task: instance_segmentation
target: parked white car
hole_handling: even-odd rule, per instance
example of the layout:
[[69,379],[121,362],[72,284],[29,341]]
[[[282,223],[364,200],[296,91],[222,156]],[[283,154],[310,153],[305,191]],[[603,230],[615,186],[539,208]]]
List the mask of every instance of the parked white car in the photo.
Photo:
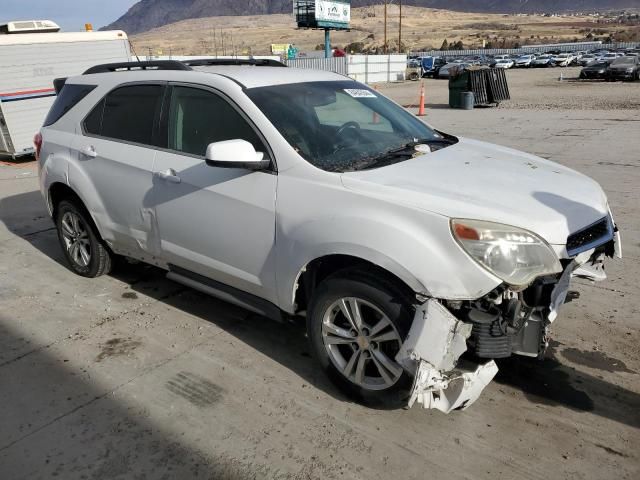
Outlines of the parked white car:
[[555,66],[562,67],[566,67],[570,65],[573,59],[572,55],[567,53],[561,53],[563,54],[559,54],[552,56],[552,61]]
[[509,58],[503,58],[505,59],[501,59],[497,60],[494,67],[496,68],[500,68],[507,69],[512,68],[515,64],[514,60]]
[[[354,399],[371,405],[398,406],[416,403],[446,412],[471,406],[498,370],[493,359],[513,355],[542,356],[550,340],[550,327],[566,297],[572,277],[604,280],[604,260],[619,250],[620,242],[604,191],[594,180],[561,165],[523,152],[440,132],[366,85],[332,72],[287,68],[273,61],[210,60],[190,63],[160,62],[103,65],[66,80],[36,140],[41,191],[58,230],[61,248],[72,271],[91,278],[108,273],[117,254],[164,268],[168,278],[268,317],[305,316],[311,348],[320,368]],[[482,360],[473,365],[457,363],[467,349]]]
[[596,59],[600,62],[605,62],[610,63],[619,58],[624,56],[624,54],[620,52],[612,52],[604,54]]
[[585,66],[591,63],[596,61],[598,57],[596,54],[585,54],[578,60],[578,64],[582,66]]
[[543,54],[533,59],[531,63],[531,66],[536,67],[546,67],[553,66],[553,63],[552,56],[548,54]]
[[515,67],[530,67],[534,59],[534,55],[522,55],[515,60]]

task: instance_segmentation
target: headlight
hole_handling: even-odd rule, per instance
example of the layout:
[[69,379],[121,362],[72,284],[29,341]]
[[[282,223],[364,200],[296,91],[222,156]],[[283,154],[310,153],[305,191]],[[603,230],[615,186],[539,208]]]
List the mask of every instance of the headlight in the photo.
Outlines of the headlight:
[[466,252],[482,266],[507,283],[515,287],[526,286],[537,277],[541,275],[562,272],[562,267],[557,256],[550,246],[542,239],[533,233],[516,227],[491,222],[462,219],[451,219],[451,229],[454,237]]
[[626,71],[628,73],[632,73],[634,72],[634,68],[630,67],[632,68],[627,68]]

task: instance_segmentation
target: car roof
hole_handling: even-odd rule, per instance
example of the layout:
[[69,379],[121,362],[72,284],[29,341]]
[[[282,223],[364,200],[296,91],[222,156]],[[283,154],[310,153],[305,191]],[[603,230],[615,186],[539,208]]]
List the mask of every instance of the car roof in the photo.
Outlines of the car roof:
[[195,81],[205,83],[211,74],[219,75],[229,79],[245,88],[251,88],[309,82],[336,81],[353,81],[351,78],[332,72],[318,70],[283,67],[258,66],[194,66],[192,70],[136,70],[89,74],[70,78],[69,83],[95,84],[96,82],[103,83],[117,84],[140,81]]

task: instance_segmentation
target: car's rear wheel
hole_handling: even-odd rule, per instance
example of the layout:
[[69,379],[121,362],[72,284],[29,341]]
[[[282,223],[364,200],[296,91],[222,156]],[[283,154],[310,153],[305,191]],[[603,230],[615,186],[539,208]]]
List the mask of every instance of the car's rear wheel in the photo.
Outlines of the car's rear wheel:
[[61,246],[71,269],[79,275],[87,277],[96,277],[110,272],[112,262],[111,253],[101,239],[98,232],[85,209],[73,201],[62,200],[56,208],[56,225]]
[[412,309],[406,296],[390,282],[386,282],[364,272],[350,271],[327,279],[320,284],[314,293],[307,316],[308,333],[314,355],[333,382],[345,393],[355,400],[370,406],[386,408],[396,408],[405,404],[409,395],[412,379],[394,359],[409,330],[412,318]]

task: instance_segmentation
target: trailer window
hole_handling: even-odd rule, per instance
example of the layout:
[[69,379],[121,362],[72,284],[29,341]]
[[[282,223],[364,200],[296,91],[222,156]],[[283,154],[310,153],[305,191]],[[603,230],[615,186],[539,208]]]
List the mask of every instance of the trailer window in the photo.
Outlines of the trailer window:
[[93,85],[65,84],[53,104],[44,122],[43,126],[47,127],[55,123],[61,118],[87,95],[97,87]]

